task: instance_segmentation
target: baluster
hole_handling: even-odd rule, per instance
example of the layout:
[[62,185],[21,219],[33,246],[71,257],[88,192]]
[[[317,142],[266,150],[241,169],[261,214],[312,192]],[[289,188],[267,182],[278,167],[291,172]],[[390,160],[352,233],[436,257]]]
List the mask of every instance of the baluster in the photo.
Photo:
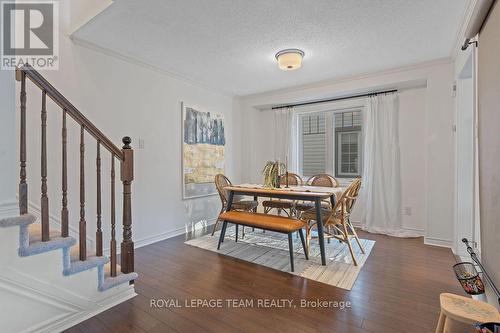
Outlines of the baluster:
[[115,158],[112,153],[111,170],[111,241],[110,245],[111,251],[110,249],[111,269],[111,276],[114,277],[116,276],[117,265],[116,258],[117,255],[116,250],[116,231],[115,224],[116,220],[115,207]]
[[19,201],[20,215],[28,213],[28,185],[26,181],[26,175],[27,177],[26,168],[26,74],[19,69],[17,73],[17,78],[21,80],[20,103],[20,172],[19,195]]
[[49,202],[47,194],[47,137],[46,133],[47,127],[47,121],[46,98],[46,92],[45,89],[42,93],[41,125],[41,217],[42,237],[42,241],[50,241],[49,228]]
[[123,237],[121,245],[121,269],[122,273],[129,273],[134,271],[134,244],[132,240],[132,228],[131,199],[131,184],[133,180],[133,150],[130,145],[131,141],[130,137],[124,137],[122,141],[124,144],[122,151],[124,159],[121,164],[121,180],[123,184]]
[[69,237],[69,215],[67,205],[68,205],[67,190],[67,129],[66,124],[67,110],[65,109],[63,110],[62,129],[62,199],[61,222],[61,233],[62,237]]
[[86,260],[86,231],[85,208],[85,179],[84,156],[85,152],[84,137],[84,127],[82,124],[81,128],[80,143],[80,210],[79,233],[79,256],[81,261]]
[[103,256],[103,245],[102,232],[101,209],[101,165],[100,146],[100,142],[98,139],[97,144],[97,155],[96,159],[97,179],[97,191],[96,195],[97,201],[97,221],[96,242],[96,256]]

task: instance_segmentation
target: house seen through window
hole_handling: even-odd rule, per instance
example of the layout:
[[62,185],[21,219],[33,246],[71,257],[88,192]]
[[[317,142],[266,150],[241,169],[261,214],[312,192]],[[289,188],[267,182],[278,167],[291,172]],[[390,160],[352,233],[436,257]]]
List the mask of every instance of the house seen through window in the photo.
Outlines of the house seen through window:
[[360,109],[338,112],[324,112],[303,114],[299,115],[299,137],[298,144],[300,173],[304,176],[309,177],[316,174],[323,173],[333,174],[339,178],[352,178],[360,176],[362,167],[362,114]]

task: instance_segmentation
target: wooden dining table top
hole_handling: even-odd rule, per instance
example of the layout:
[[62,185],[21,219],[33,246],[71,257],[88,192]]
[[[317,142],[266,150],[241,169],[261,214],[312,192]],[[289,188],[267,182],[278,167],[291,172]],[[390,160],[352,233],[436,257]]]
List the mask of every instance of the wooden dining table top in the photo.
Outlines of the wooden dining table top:
[[270,188],[260,184],[239,184],[225,187],[226,190],[232,191],[235,193],[252,193],[256,195],[268,195],[272,196],[273,194],[277,195],[284,194],[291,196],[303,197],[320,198],[324,199],[332,196],[339,197],[346,188],[340,187],[330,187],[308,186],[293,186],[277,188]]

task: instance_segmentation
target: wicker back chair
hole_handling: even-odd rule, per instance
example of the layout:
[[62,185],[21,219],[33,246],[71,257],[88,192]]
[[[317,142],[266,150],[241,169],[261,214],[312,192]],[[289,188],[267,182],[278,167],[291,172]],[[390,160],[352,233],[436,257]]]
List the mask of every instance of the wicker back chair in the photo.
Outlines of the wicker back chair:
[[[278,199],[276,200],[270,199],[262,202],[262,206],[264,207],[264,213],[268,214],[271,210],[276,209],[279,216],[283,212],[290,217],[294,216],[296,211],[295,210],[295,201],[291,200]],[[298,186],[303,185],[303,181],[301,177],[294,173],[288,172],[288,186]],[[287,182],[287,174],[285,174],[280,176],[280,186],[285,186]]]
[[309,184],[312,186],[331,187],[339,187],[339,184],[336,178],[328,174],[318,174],[309,178],[307,182]]
[[299,186],[303,185],[303,181],[301,177],[298,175],[294,173],[289,172],[282,175],[280,177],[280,184],[281,186],[285,186],[287,182],[287,175],[288,177],[288,185],[293,186]]
[[[326,174],[318,174],[309,178],[306,183],[311,186],[328,187],[339,187],[339,183],[333,176]],[[295,209],[297,213],[306,211],[314,207],[314,203],[308,202],[300,202],[295,204]],[[330,199],[326,199],[322,201],[322,208],[331,208]]]
[[345,192],[347,192],[345,197],[344,208],[345,212],[349,215],[346,216],[349,217],[351,213],[353,207],[358,197],[360,188],[361,186],[361,179],[359,178],[355,180],[354,180],[346,190]]
[[[358,236],[349,218],[354,204],[357,199],[361,185],[361,179],[358,178],[352,182],[337,201],[333,209],[322,209],[322,215],[325,238],[335,238],[347,244],[355,267],[357,263],[350,240],[350,237],[354,237],[363,254],[365,253]],[[306,247],[309,248],[310,240],[312,237],[312,229],[316,227],[316,213],[314,208],[303,213],[301,217],[307,223],[306,234]]]
[[225,187],[233,185],[230,181],[225,175],[221,174],[216,174],[214,182],[216,187],[223,207],[226,207],[228,199],[228,195],[226,189],[225,191]]
[[[217,174],[215,177],[214,182],[220,198],[221,202],[221,209],[219,215],[223,213],[226,209],[228,202],[228,193],[225,187],[233,185],[230,181],[225,175],[221,174]],[[258,202],[254,200],[241,200],[237,201],[233,201],[231,208],[233,210],[247,211],[256,210],[257,206],[258,206]],[[212,236],[213,236],[218,224],[221,220],[217,219],[212,232]],[[243,229],[243,237],[244,235],[244,227]]]

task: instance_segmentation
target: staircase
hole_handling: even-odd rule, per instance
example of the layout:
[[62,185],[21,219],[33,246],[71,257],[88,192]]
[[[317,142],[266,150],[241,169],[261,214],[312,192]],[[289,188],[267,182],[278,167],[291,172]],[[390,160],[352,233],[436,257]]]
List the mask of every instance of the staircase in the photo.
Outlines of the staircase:
[[[28,311],[26,318],[2,309],[0,318],[7,332],[57,331],[83,320],[134,295],[133,282],[138,276],[134,271],[134,245],[132,239],[131,186],[133,179],[133,153],[130,137],[124,137],[122,150],[117,147],[40,74],[29,65],[16,69],[16,80],[20,82],[20,151],[19,216],[0,219],[0,259],[6,263],[0,276],[0,296],[12,301],[13,310],[17,304],[49,304],[55,309],[64,309],[63,315],[52,309],[46,313],[53,313],[53,319],[47,318],[42,322]],[[29,82],[33,83],[41,92],[40,172],[41,178],[39,218],[29,211],[27,173],[27,98],[26,89]],[[61,206],[59,231],[50,224],[49,199],[47,188],[47,97],[60,106],[62,119],[61,138]],[[79,177],[79,219],[76,238],[70,236],[68,200],[68,120],[75,121],[80,128]],[[96,215],[95,248],[88,248],[85,188],[85,134],[89,134],[96,142]],[[105,244],[103,237],[102,198],[101,147],[110,153],[110,201],[111,211],[109,222],[110,238]],[[116,203],[115,162],[120,163],[120,179],[123,185],[122,238],[120,252],[118,259],[116,232]],[[109,257],[104,254],[104,244],[109,245]],[[93,276],[96,282],[82,283]],[[16,252],[12,252],[12,247],[17,247]],[[54,289],[53,292],[42,289]],[[55,291],[60,287],[61,293]],[[93,290],[88,289],[89,284]]]

